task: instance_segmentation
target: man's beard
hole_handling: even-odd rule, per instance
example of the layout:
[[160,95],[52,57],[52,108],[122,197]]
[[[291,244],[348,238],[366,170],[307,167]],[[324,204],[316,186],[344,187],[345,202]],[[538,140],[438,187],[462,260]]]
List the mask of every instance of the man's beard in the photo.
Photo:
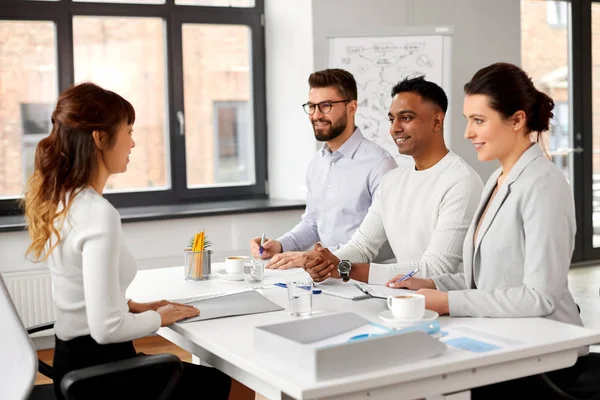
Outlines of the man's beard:
[[[334,124],[329,121],[323,120],[318,120],[313,122],[313,128],[316,139],[321,142],[325,141],[329,141],[334,139],[341,135],[346,128],[347,124],[347,116]],[[325,121],[330,123],[329,127],[325,127],[327,130],[321,133],[318,133],[314,123],[319,121]]]

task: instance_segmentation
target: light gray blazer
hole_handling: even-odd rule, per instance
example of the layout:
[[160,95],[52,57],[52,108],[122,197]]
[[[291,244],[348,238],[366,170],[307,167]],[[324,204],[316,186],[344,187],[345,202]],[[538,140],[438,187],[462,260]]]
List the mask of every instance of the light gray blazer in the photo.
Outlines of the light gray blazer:
[[570,187],[561,171],[545,157],[539,145],[533,144],[520,158],[508,174],[491,203],[481,225],[475,245],[473,240],[477,224],[501,173],[501,168],[491,176],[484,188],[481,201],[466,236],[463,249],[464,273],[437,276],[433,278],[438,290],[448,291],[450,316],[493,317],[543,317],[578,325],[582,324],[576,305],[568,288],[568,272],[574,247],[576,228],[573,194]]

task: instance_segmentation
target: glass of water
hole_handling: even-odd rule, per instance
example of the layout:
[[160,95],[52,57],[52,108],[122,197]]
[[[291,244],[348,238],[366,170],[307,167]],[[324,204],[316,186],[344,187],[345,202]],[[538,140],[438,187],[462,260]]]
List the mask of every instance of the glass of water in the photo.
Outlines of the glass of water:
[[262,288],[264,279],[264,261],[260,260],[249,259],[244,262],[244,280],[247,286],[251,288],[258,289]]
[[312,293],[313,285],[312,281],[309,280],[305,281],[296,281],[288,282],[287,285],[290,314],[296,316],[306,316],[311,314],[312,308]]

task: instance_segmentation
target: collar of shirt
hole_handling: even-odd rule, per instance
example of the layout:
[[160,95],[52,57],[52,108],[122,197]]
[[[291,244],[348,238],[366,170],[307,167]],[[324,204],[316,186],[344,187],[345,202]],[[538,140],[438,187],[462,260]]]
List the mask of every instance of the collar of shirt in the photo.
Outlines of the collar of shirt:
[[322,157],[329,156],[336,159],[343,157],[352,158],[358,149],[363,139],[363,136],[359,128],[356,128],[352,135],[345,141],[339,149],[332,153],[327,144],[328,143],[324,143],[321,149],[321,153]]

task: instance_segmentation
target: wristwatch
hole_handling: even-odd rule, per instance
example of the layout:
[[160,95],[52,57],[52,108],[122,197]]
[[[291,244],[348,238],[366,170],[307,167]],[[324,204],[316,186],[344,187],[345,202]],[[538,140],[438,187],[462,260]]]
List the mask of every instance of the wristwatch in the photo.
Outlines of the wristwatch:
[[338,265],[338,271],[340,276],[344,282],[347,282],[350,278],[350,274],[352,266],[351,262],[347,260],[341,260]]

